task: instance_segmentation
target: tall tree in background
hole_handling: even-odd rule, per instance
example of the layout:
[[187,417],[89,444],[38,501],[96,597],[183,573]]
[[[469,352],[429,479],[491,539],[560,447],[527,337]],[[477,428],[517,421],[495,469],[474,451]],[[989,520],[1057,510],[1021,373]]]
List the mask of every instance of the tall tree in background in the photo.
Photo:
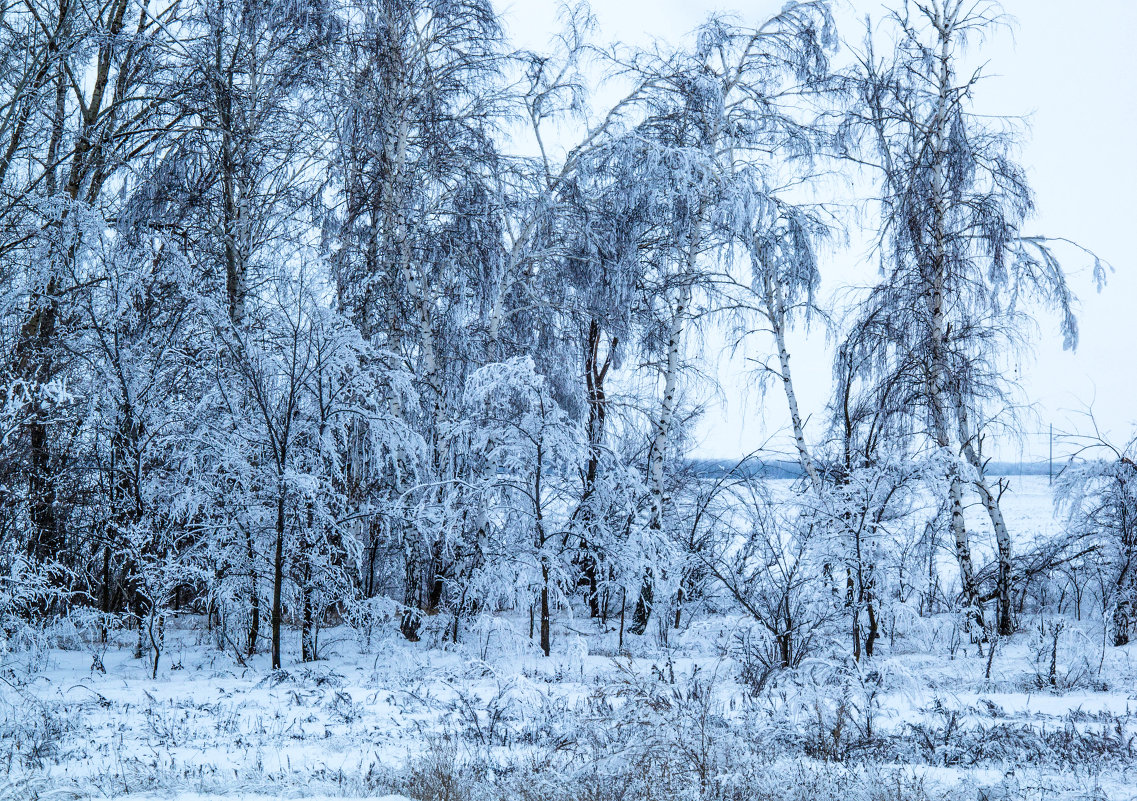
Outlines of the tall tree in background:
[[[66,378],[68,364],[66,341],[75,291],[101,278],[91,272],[86,246],[95,247],[105,219],[115,216],[115,196],[106,189],[131,180],[126,172],[153,151],[164,138],[170,96],[154,89],[168,78],[166,49],[180,13],[177,4],[155,8],[144,0],[92,3],[63,1],[55,4],[29,2],[5,10],[3,53],[10,96],[5,99],[4,148],[0,163],[0,186],[4,191],[1,251],[6,263],[24,265],[15,285],[25,294],[24,309],[10,357],[10,373],[27,388],[38,388]],[[66,414],[64,408],[39,400],[39,391],[31,390],[21,446],[25,449],[28,519],[33,531],[27,547],[38,560],[67,559],[67,519],[73,504],[61,496],[61,483],[81,481],[79,474],[69,474],[67,449],[60,434]]]
[[1003,378],[1003,366],[1029,317],[1021,304],[1032,295],[1057,309],[1066,347],[1074,347],[1077,335],[1071,296],[1062,269],[1043,239],[1024,236],[1021,229],[1033,211],[1033,199],[1022,168],[1013,161],[1015,139],[1011,122],[974,113],[971,100],[982,73],[963,74],[967,42],[990,33],[1001,21],[998,3],[931,0],[905,3],[888,17],[888,29],[895,34],[895,50],[878,57],[870,38],[849,81],[852,102],[846,128],[857,159],[871,166],[880,189],[880,242],[883,276],[864,305],[863,320],[843,352],[886,384],[903,384],[912,409],[921,416],[922,430],[940,456],[964,606],[979,624],[985,595],[977,580],[964,512],[964,485],[977,491],[995,532],[998,560],[996,586],[990,594],[997,600],[996,629],[1003,634],[1011,633],[1012,541],[999,505],[999,492],[985,472],[984,433],[1013,390]]
[[378,552],[382,536],[403,560],[404,634],[415,640],[422,613],[438,609],[452,561],[448,498],[458,463],[447,451],[446,428],[458,404],[473,348],[471,325],[488,306],[495,263],[500,262],[499,203],[491,182],[497,157],[491,134],[501,114],[497,76],[501,67],[500,32],[495,14],[483,0],[453,3],[434,0],[369,0],[344,8],[334,81],[324,103],[335,134],[330,158],[336,199],[325,226],[340,306],[391,367],[400,366],[411,378],[418,402],[404,407],[399,390],[387,388],[391,412],[422,433],[431,454],[416,485],[405,470],[396,487],[392,474],[375,476],[364,463],[351,467],[357,477],[372,475],[373,489],[417,503],[415,514],[384,516],[379,509],[364,525],[372,554]]
[[[770,158],[789,159],[812,147],[812,138],[790,112],[790,107],[828,74],[827,50],[836,43],[827,4],[820,2],[789,3],[779,14],[753,29],[714,19],[699,29],[694,50],[665,59],[640,57],[628,66],[642,82],[645,118],[631,136],[632,159],[638,164],[635,183],[649,188],[648,202],[656,206],[657,228],[647,250],[652,269],[647,278],[645,304],[655,318],[648,350],[659,371],[661,387],[658,413],[653,416],[647,470],[650,501],[649,530],[662,532],[668,504],[664,478],[669,459],[686,327],[693,321],[697,290],[711,288],[716,281],[713,259],[734,245],[742,225],[754,236],[756,206],[768,201],[771,185]],[[654,602],[653,571],[648,567],[637,603],[631,631],[643,633]]]
[[[167,158],[177,161],[176,177],[162,188],[166,200],[181,211],[176,223],[183,251],[206,281],[204,300],[217,297],[226,311],[226,324],[212,329],[221,342],[219,371],[230,371],[239,380],[229,388],[257,389],[240,346],[249,341],[249,329],[272,325],[258,307],[262,287],[269,304],[265,313],[272,318],[276,292],[294,273],[288,262],[311,234],[302,217],[319,185],[313,175],[316,136],[303,109],[312,91],[312,80],[326,56],[334,23],[323,3],[302,0],[276,0],[239,4],[201,0],[186,21],[184,46],[179,48],[178,99],[187,123]],[[251,523],[232,521],[243,534],[244,550],[241,559],[247,580],[248,624],[245,649],[251,654],[258,648],[264,566],[272,564],[273,607],[277,594],[279,559],[267,559],[259,547]],[[230,398],[234,414],[258,413],[255,394]],[[233,511],[240,518],[246,511],[238,508]]]

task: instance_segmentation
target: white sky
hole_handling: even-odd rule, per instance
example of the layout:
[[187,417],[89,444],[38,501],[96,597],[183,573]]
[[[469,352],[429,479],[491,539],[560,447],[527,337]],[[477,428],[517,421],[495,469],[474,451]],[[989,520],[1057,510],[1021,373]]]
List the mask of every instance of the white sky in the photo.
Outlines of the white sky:
[[[1004,10],[1015,18],[1016,26],[981,45],[977,52],[992,77],[979,87],[977,100],[981,108],[997,114],[1028,116],[1031,131],[1020,155],[1035,189],[1038,215],[1025,232],[1066,237],[1094,250],[1115,268],[1103,293],[1096,293],[1084,259],[1073,253],[1067,262],[1073,287],[1080,300],[1080,346],[1075,353],[1063,352],[1055,319],[1042,317],[1034,353],[1019,367],[1025,396],[1036,409],[1026,420],[1025,458],[1046,458],[1048,429],[1086,433],[1091,429],[1084,413],[1091,403],[1100,427],[1118,441],[1131,437],[1137,424],[1137,289],[1133,253],[1137,212],[1137,54],[1131,39],[1137,28],[1137,0],[1004,0]],[[759,22],[781,8],[781,0],[594,0],[593,10],[600,24],[599,40],[646,44],[654,38],[676,43],[711,11],[733,12],[744,20]],[[763,396],[749,391],[742,363],[723,358],[718,369],[725,399],[711,406],[700,428],[695,455],[730,458],[755,449],[784,428],[788,419],[780,390]],[[795,336],[791,352],[803,412],[812,415],[810,435],[818,437],[829,392],[831,355],[823,332],[818,329]],[[520,46],[543,50],[557,27],[558,0],[520,0],[503,8],[512,41]],[[879,19],[885,6],[877,0],[838,0],[841,35],[860,43],[860,20],[867,13]],[[822,265],[824,290],[831,292],[842,286],[842,273],[861,253],[844,253]],[[1020,443],[1006,442],[993,451],[998,459],[1020,458]],[[1056,456],[1068,448],[1058,441]]]

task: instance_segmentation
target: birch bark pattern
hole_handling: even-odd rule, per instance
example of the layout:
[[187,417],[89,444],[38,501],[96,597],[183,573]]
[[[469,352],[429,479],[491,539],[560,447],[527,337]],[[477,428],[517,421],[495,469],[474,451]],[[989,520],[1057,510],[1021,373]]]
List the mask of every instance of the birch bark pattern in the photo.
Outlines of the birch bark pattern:
[[[932,253],[923,257],[926,287],[925,294],[930,322],[930,370],[928,388],[933,430],[937,445],[951,459],[947,472],[951,521],[956,558],[960,569],[961,592],[970,616],[982,627],[983,618],[962,503],[962,484],[946,417],[945,396],[948,392],[947,333],[944,304],[947,263],[947,198],[945,178],[948,145],[947,126],[948,107],[951,102],[951,77],[952,39],[960,6],[956,3],[954,15],[936,1],[933,5],[933,25],[939,37],[938,96],[931,134],[933,151],[931,204],[933,212]],[[918,220],[910,216],[914,244],[921,241]]]
[[763,273],[763,292],[768,318],[775,337],[779,361],[779,376],[788,404],[796,447],[800,463],[809,480],[812,490],[820,497],[821,489],[821,481],[804,436],[804,428],[794,387],[790,367],[790,359],[785,336],[787,311],[782,285],[766,269]]
[[1012,552],[1012,542],[1001,508],[998,496],[990,488],[981,458],[974,444],[974,433],[968,424],[967,412],[961,399],[957,397],[955,401],[961,443],[964,456],[974,472],[973,484],[979,495],[990,520],[996,538],[997,560],[996,599],[996,624],[998,636],[1008,636],[1014,633],[1011,592]]
[[[648,460],[648,477],[650,500],[649,529],[653,532],[662,532],[664,508],[667,500],[665,491],[664,472],[665,454],[674,414],[679,364],[681,336],[692,293],[690,285],[685,283],[680,290],[679,297],[671,313],[664,373],[664,386],[659,415],[653,424],[653,438],[650,446]],[[655,577],[651,566],[646,567],[630,630],[633,634],[642,635],[646,630],[653,606]]]

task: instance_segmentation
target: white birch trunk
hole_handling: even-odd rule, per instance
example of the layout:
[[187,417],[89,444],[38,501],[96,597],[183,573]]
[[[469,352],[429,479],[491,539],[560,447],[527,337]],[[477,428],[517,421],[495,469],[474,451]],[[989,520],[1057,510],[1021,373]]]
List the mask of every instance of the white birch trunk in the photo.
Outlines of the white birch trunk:
[[[650,502],[649,530],[659,533],[663,528],[663,517],[667,501],[664,474],[665,457],[675,409],[682,333],[692,294],[691,285],[684,283],[677,301],[671,311],[663,374],[664,383],[659,415],[653,422],[653,434],[648,457],[648,483]],[[633,613],[632,633],[642,635],[646,629],[654,604],[656,576],[650,565],[645,571],[639,597]],[[666,635],[666,625],[660,630]]]
[[790,367],[790,357],[786,343],[786,320],[787,312],[781,285],[766,272],[764,276],[763,286],[768,317],[774,334],[779,360],[779,375],[788,404],[796,447],[800,463],[808,478],[812,489],[819,497],[821,493],[821,481],[804,436],[804,428],[794,387]]
[[997,604],[996,623],[999,636],[1008,636],[1013,633],[1013,620],[1011,612],[1011,594],[1010,589],[1012,549],[1012,542],[998,498],[988,484],[981,459],[973,443],[974,438],[961,400],[956,398],[956,409],[960,438],[964,455],[975,474],[972,483],[979,494],[992,526],[996,539],[998,567],[996,592]]
[[[933,21],[939,35],[940,49],[939,56],[938,96],[932,132],[933,146],[932,205],[933,209],[932,256],[927,297],[931,322],[931,372],[929,388],[932,422],[937,444],[942,450],[950,449],[951,441],[946,415],[945,398],[947,391],[946,337],[947,329],[944,311],[945,277],[947,266],[947,196],[945,172],[948,145],[947,128],[951,89],[951,43],[955,22],[955,15],[944,14],[946,9],[936,2]],[[981,622],[982,615],[962,504],[962,484],[957,463],[953,460],[948,472],[951,525],[960,572],[961,589],[967,604]]]
[[659,416],[654,423],[654,430],[649,459],[649,485],[651,496],[651,527],[656,530],[661,529],[664,507],[666,503],[664,479],[664,463],[667,444],[675,409],[681,342],[683,327],[691,297],[691,287],[686,285],[680,290],[680,296],[671,314],[664,372],[664,384]]

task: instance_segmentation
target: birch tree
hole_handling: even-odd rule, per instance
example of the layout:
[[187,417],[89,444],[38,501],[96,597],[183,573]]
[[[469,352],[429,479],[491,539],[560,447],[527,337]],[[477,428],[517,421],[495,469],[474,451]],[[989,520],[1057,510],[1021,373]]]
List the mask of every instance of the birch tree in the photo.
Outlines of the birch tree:
[[1035,205],[1023,169],[1013,161],[1015,139],[1012,123],[975,113],[972,99],[983,72],[964,73],[968,41],[984,37],[1002,21],[996,2],[969,3],[957,0],[906,2],[886,20],[896,39],[895,51],[878,57],[870,37],[849,80],[852,109],[847,117],[848,154],[874,171],[879,189],[879,237],[882,277],[863,306],[863,317],[876,325],[855,325],[861,338],[852,348],[868,348],[887,355],[874,362],[880,381],[907,384],[929,443],[941,452],[951,534],[959,570],[962,602],[978,626],[986,593],[978,585],[964,509],[965,484],[978,493],[995,532],[999,567],[995,590],[997,631],[1011,633],[1012,542],[994,489],[985,473],[981,434],[997,406],[1013,389],[1002,376],[1002,362],[1028,323],[1027,301],[1041,302],[1056,310],[1065,346],[1076,345],[1077,327],[1065,275],[1047,240],[1022,233]]
[[[649,529],[660,531],[668,502],[663,486],[686,328],[693,319],[697,288],[714,286],[714,275],[708,260],[734,245],[734,237],[743,225],[754,225],[753,208],[769,195],[771,173],[768,155],[788,158],[809,149],[812,137],[787,109],[824,77],[828,69],[826,53],[835,41],[827,4],[820,2],[791,3],[764,24],[751,29],[714,18],[698,30],[694,49],[667,59],[644,57],[630,60],[629,69],[642,79],[645,118],[633,135],[647,152],[636,157],[644,171],[655,169],[658,174],[637,178],[652,189],[649,202],[660,206],[654,217],[662,223],[649,247],[654,272],[650,306],[656,309],[654,360],[660,375],[659,412],[653,416],[647,468],[650,503]],[[653,601],[652,576],[649,570],[637,603],[632,632],[643,632]]]
[[[392,475],[374,474],[380,493],[392,493],[410,504],[407,515],[363,520],[374,550],[388,534],[387,550],[403,562],[404,635],[416,640],[421,615],[438,609],[452,565],[447,521],[457,462],[446,450],[445,429],[456,418],[479,310],[487,309],[488,280],[500,258],[499,201],[491,179],[497,156],[491,133],[502,113],[497,86],[502,57],[498,19],[482,0],[454,3],[427,0],[353,3],[343,10],[335,63],[336,77],[323,104],[335,135],[330,157],[335,195],[324,226],[341,308],[388,363],[411,376],[417,400],[413,407],[402,404],[405,393],[390,387],[385,390],[391,412],[423,435],[430,449],[427,472],[408,484],[411,475],[403,470],[400,486],[383,487]],[[358,464],[352,468],[362,476],[367,467]]]

